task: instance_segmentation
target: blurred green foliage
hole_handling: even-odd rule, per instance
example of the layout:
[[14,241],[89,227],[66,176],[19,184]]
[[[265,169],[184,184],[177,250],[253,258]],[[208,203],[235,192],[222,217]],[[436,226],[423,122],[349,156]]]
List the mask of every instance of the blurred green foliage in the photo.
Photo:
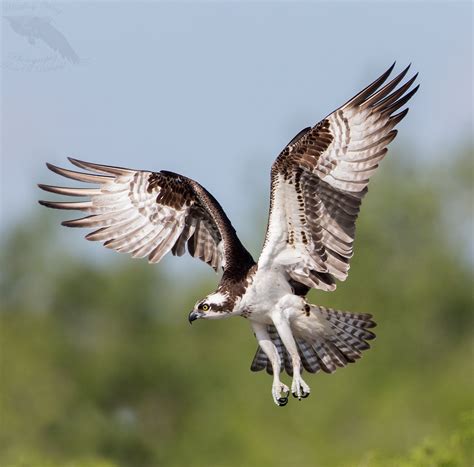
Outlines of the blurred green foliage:
[[[373,182],[359,219],[355,254],[349,279],[332,294],[312,291],[310,301],[346,310],[375,313],[377,339],[361,361],[331,375],[320,374],[306,378],[312,389],[311,397],[301,402],[292,399],[286,408],[275,407],[270,396],[271,379],[265,374],[248,371],[257,344],[246,321],[236,318],[188,326],[186,316],[193,303],[213,289],[212,275],[202,266],[204,281],[198,282],[186,276],[177,284],[163,266],[151,267],[144,262],[121,257],[103,264],[68,252],[64,239],[73,234],[54,225],[52,212],[40,211],[38,219],[16,227],[2,240],[1,391],[0,465],[7,467],[230,466],[358,466],[454,467],[473,465],[473,368],[472,363],[473,257],[462,237],[472,213],[472,152],[470,147],[445,165],[427,170],[391,156]],[[256,214],[259,224],[266,216],[264,204]]]

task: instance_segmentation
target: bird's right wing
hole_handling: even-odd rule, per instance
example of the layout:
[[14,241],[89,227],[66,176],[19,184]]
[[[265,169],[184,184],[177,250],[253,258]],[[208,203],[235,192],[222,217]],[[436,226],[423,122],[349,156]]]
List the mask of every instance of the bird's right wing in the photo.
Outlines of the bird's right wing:
[[83,227],[96,229],[85,237],[89,240],[102,241],[106,247],[120,252],[129,253],[134,257],[148,257],[149,262],[156,263],[169,251],[178,256],[184,255],[186,248],[192,256],[200,259],[217,270],[234,266],[252,258],[240,242],[231,223],[217,201],[198,183],[186,177],[167,171],[155,172],[134,170],[85,162],[70,158],[73,164],[92,173],[77,172],[47,164],[48,168],[59,175],[75,180],[100,185],[95,188],[75,188],[39,185],[45,191],[67,196],[90,197],[87,201],[71,202],[39,201],[43,205],[51,208],[82,211],[90,214],[78,219],[65,221],[61,224],[70,227]]

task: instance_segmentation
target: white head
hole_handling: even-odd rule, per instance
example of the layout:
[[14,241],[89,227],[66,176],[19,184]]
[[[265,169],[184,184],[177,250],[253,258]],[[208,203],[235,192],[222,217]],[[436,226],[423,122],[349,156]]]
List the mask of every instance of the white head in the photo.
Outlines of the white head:
[[228,317],[232,315],[232,311],[233,306],[228,294],[217,291],[209,295],[195,304],[194,308],[189,315],[189,323],[197,319],[220,319]]

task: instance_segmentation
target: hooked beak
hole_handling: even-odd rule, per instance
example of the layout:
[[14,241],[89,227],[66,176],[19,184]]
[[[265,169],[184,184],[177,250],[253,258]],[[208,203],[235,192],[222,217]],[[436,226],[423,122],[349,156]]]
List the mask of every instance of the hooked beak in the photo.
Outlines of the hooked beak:
[[203,313],[197,310],[190,311],[188,319],[190,324],[197,319],[201,318],[203,315]]

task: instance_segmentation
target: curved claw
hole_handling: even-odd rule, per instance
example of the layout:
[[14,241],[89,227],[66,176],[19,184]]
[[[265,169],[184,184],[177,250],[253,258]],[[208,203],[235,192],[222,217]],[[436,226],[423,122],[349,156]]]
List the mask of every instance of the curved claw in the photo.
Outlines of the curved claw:
[[288,401],[288,397],[290,390],[287,386],[282,383],[278,381],[278,382],[274,383],[272,387],[272,393],[273,399],[276,405],[280,406],[284,406],[287,405]]
[[288,401],[288,397],[286,396],[287,397],[279,398],[278,401],[278,405],[281,407],[287,405]]
[[303,387],[300,386],[301,393],[299,396],[296,391],[294,392],[292,392],[293,397],[298,399],[300,400],[306,398],[310,395],[310,392],[305,392],[303,388]]

